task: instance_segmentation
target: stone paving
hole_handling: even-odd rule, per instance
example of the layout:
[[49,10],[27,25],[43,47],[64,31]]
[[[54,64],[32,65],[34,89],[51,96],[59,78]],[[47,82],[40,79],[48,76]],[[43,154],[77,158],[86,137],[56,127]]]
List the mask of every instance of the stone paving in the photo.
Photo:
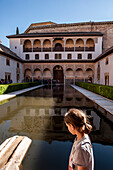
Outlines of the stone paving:
[[10,99],[16,97],[16,96],[29,91],[39,88],[45,85],[39,85],[37,86],[28,88],[20,90],[6,94],[0,95],[0,102],[4,100]]
[[102,111],[104,115],[113,122],[113,101],[109,99],[106,98],[94,93],[82,88],[75,85],[71,85],[73,88],[77,90],[88,98],[93,101],[96,105],[97,110],[101,111],[101,113]]

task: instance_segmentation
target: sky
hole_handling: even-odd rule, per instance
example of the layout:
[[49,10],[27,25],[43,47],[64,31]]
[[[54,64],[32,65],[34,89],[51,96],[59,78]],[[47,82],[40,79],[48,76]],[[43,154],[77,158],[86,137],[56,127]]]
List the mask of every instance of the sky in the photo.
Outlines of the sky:
[[19,33],[23,33],[32,23],[44,22],[51,21],[59,24],[64,23],[72,23],[87,22],[92,21],[96,22],[105,21],[113,21],[113,0],[0,0],[0,17],[1,15],[0,22],[0,41],[1,39],[3,45],[9,47],[9,40],[5,37],[8,35],[12,35],[16,33],[16,29],[18,26],[19,30]]

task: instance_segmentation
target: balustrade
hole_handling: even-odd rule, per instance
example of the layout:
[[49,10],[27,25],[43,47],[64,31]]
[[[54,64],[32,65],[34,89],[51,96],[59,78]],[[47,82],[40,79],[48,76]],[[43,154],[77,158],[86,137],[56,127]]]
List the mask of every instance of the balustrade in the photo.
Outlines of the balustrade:
[[32,48],[23,48],[23,52],[32,52]]
[[65,47],[65,51],[74,51],[74,47]]
[[75,47],[75,51],[84,51],[84,47]]
[[64,52],[64,47],[56,48],[54,46],[53,51],[56,52]]
[[33,48],[33,52],[41,52],[41,48],[40,48],[36,47],[38,48]]
[[51,48],[43,48],[43,52],[51,52]]
[[[75,47],[75,51],[95,51],[95,47]],[[64,52],[64,47],[59,48],[55,48],[54,46],[53,51],[56,52]],[[42,48],[42,51],[45,52],[51,52],[52,51],[51,48]],[[32,48],[23,48],[23,52],[32,52]],[[65,51],[74,51],[74,47],[68,47],[70,48],[66,47],[65,46]],[[41,52],[41,48],[33,48],[33,52]]]
[[94,47],[85,47],[85,51],[94,51],[95,50]]

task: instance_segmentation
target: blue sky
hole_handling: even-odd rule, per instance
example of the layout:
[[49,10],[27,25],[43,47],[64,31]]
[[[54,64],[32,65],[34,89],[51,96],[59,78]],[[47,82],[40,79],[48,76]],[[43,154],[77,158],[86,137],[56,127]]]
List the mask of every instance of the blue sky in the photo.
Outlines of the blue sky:
[[9,46],[9,40],[5,36],[15,34],[17,25],[19,28],[19,33],[23,33],[31,23],[36,23],[41,22],[52,21],[56,23],[73,23],[80,22],[97,21],[113,21],[113,0],[0,0],[0,12],[1,16],[0,27],[0,38],[2,42],[3,45]]

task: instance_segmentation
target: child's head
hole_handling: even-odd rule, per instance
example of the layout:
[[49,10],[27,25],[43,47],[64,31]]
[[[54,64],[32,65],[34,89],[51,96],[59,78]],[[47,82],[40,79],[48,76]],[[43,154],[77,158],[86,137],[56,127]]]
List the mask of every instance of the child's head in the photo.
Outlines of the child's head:
[[86,114],[81,111],[82,110],[75,109],[71,109],[65,114],[65,118],[64,120],[66,124],[66,125],[70,125],[73,126],[71,127],[75,129],[80,133],[84,133],[89,134],[92,128],[92,127],[88,122],[87,124],[87,119]]

